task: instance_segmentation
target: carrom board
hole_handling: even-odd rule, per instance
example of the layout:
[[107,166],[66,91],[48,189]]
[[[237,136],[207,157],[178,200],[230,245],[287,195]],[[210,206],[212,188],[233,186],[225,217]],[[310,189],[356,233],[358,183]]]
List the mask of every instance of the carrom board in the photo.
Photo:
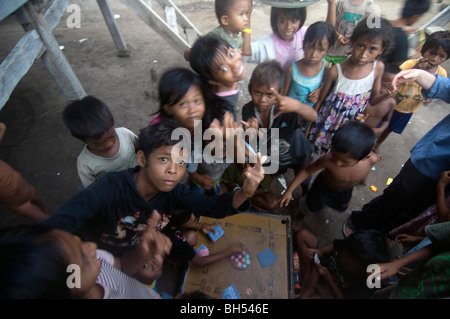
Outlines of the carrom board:
[[[203,244],[208,248],[210,254],[223,250],[236,242],[242,241],[247,246],[247,251],[250,255],[250,263],[245,270],[234,266],[230,257],[202,267],[196,266],[190,263],[186,271],[182,284],[182,290],[186,292],[199,290],[214,298],[222,299],[224,290],[234,284],[241,299],[287,299],[293,297],[292,272],[292,237],[289,217],[262,213],[240,213],[223,219],[213,219],[205,217],[200,217],[200,222],[219,224],[224,231],[223,235],[215,242],[199,231],[199,240],[196,249]],[[258,259],[257,255],[268,248],[277,257],[271,265],[263,267]]]

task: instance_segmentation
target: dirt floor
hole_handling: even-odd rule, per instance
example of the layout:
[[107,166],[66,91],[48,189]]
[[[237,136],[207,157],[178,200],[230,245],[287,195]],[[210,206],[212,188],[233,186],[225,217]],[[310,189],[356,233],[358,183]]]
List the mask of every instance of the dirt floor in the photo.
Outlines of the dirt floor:
[[[172,47],[118,0],[109,0],[122,35],[130,52],[130,57],[119,57],[96,0],[72,0],[81,7],[81,28],[69,29],[66,22],[69,13],[64,14],[54,33],[57,40],[64,47],[63,51],[88,95],[96,96],[107,103],[115,116],[116,126],[125,126],[136,133],[149,122],[151,114],[158,109],[157,92],[157,81],[166,69],[173,66],[190,67]],[[15,168],[37,189],[51,212],[78,192],[81,186],[76,170],[76,159],[83,146],[81,142],[71,136],[62,121],[62,111],[68,101],[61,93],[55,81],[45,67],[41,60],[37,60],[15,89],[8,102],[0,112],[0,121],[7,124],[7,132],[0,146],[0,158]],[[327,208],[321,213],[306,216],[303,224],[318,234],[321,242],[342,237],[341,231],[342,223],[351,211],[359,208],[376,196],[381,194],[389,177],[393,178],[400,170],[403,163],[408,159],[410,148],[441,119],[449,113],[448,105],[440,101],[433,101],[429,106],[421,108],[412,118],[402,135],[391,134],[381,148],[385,158],[377,163],[369,174],[366,185],[355,187],[350,209],[342,214]],[[218,25],[214,13],[214,1],[177,0],[173,1],[203,34]],[[13,15],[0,22],[0,61],[4,59],[23,34],[23,29]],[[254,10],[252,16],[252,36],[254,40],[270,32],[269,13],[270,7],[254,0]],[[308,8],[306,25],[325,19],[327,2],[322,0]],[[398,17],[402,1],[374,0],[381,7],[383,16],[392,20]],[[10,212],[1,204],[0,209],[0,228],[30,222]],[[274,213],[291,215],[298,210],[298,192],[295,199],[288,208],[278,210]],[[415,25],[420,26],[437,14],[439,6],[433,5],[431,10]],[[239,107],[249,100],[244,80]],[[273,188],[279,194],[282,189],[278,182],[274,181]],[[369,189],[372,184],[378,189],[375,193]],[[293,177],[290,172],[286,177],[288,183]],[[450,65],[447,61],[443,66],[450,71]],[[254,66],[249,64],[248,78]],[[450,4],[449,0],[444,0],[443,4]]]

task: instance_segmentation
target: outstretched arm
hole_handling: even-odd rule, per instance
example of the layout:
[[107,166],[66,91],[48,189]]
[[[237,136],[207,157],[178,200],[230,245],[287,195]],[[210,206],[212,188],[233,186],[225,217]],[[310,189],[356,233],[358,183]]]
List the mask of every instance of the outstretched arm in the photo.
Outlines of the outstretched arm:
[[326,22],[328,22],[335,26],[336,20],[336,7],[335,0],[327,0],[328,4],[327,14],[326,18]]
[[410,254],[394,260],[388,263],[382,263],[377,265],[380,267],[380,272],[381,280],[397,274],[400,269],[406,266],[411,265],[417,263],[428,261],[432,257],[438,252],[434,246],[432,242],[431,244],[420,249]]
[[194,264],[198,266],[205,266],[220,260],[231,257],[233,255],[239,253],[241,253],[246,250],[246,246],[241,242],[236,244],[235,244],[222,251],[206,256],[200,256],[196,253],[195,257],[190,261]]
[[328,154],[323,156],[314,162],[308,165],[297,174],[294,179],[291,183],[286,191],[282,196],[279,203],[280,207],[287,206],[289,203],[292,196],[293,191],[309,176],[314,173],[324,168],[326,159],[330,155]]
[[317,117],[317,111],[308,105],[302,103],[298,100],[287,96],[283,96],[274,90],[272,88],[271,90],[276,97],[277,112],[274,116],[274,119],[284,113],[296,113],[306,120],[310,122],[316,121]]
[[410,70],[405,70],[398,73],[393,79],[392,84],[394,91],[398,90],[398,85],[405,82],[410,82],[414,81],[422,87],[422,88],[426,90],[430,89],[436,80],[436,76],[424,70],[418,69],[408,69]]

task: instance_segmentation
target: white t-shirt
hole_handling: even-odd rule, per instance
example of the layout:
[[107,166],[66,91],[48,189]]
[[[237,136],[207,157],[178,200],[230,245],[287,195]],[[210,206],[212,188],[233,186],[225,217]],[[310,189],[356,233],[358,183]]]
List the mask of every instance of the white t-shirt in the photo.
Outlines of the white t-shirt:
[[97,250],[97,257],[101,262],[101,270],[96,282],[98,284],[102,287],[104,292],[103,299],[161,299],[161,296],[155,291],[147,287],[136,279],[132,278],[113,266],[114,264],[114,256],[108,252],[103,250]]
[[80,179],[84,187],[86,187],[96,180],[103,176],[105,173],[123,170],[135,167],[137,163],[136,155],[137,135],[128,129],[127,128],[119,127],[116,131],[119,143],[119,148],[115,156],[108,158],[96,155],[90,151],[86,144],[77,159],[77,168]]

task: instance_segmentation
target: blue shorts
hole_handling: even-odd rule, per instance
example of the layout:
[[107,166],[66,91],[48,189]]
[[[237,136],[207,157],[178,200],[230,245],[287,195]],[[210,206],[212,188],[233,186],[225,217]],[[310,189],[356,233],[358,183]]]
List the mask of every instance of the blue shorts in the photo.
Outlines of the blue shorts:
[[409,121],[413,114],[414,113],[402,113],[395,110],[394,109],[389,125],[390,129],[394,132],[398,134],[401,134],[407,125]]

